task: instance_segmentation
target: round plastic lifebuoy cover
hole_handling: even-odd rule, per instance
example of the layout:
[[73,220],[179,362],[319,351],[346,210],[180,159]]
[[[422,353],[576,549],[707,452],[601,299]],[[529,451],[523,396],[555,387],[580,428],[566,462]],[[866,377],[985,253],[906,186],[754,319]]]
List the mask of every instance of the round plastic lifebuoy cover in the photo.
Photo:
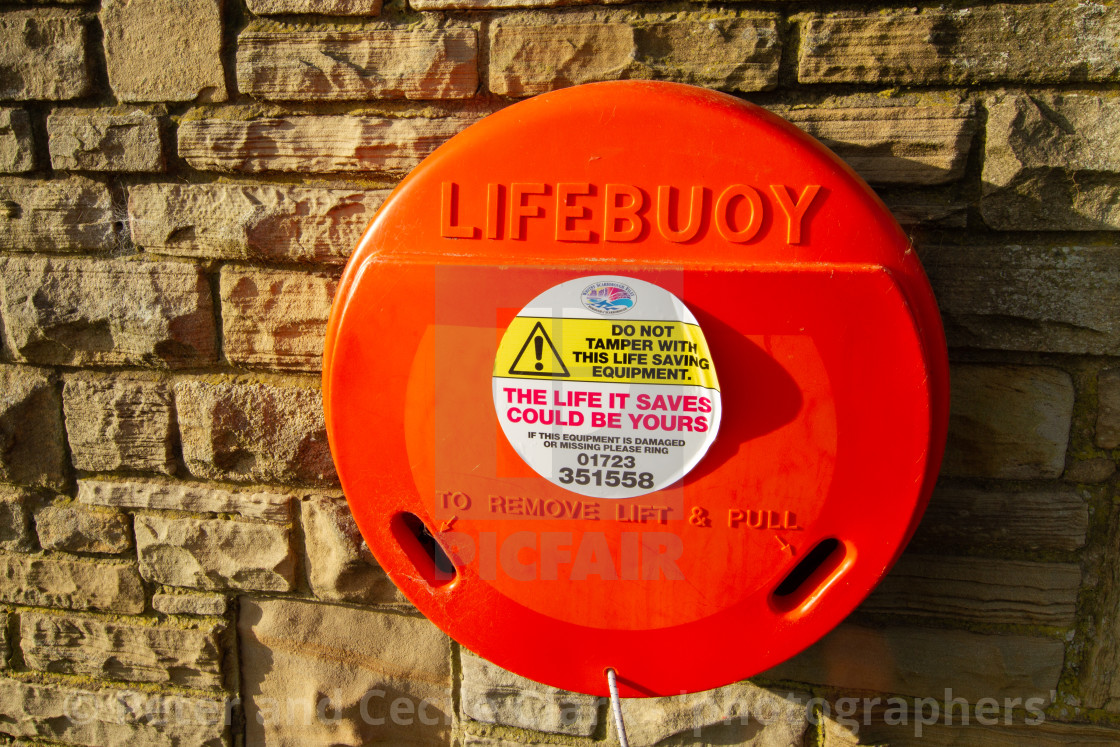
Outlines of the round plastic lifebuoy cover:
[[606,695],[605,668],[616,669],[623,696],[672,695],[714,687],[760,673],[811,645],[852,611],[891,567],[916,527],[937,475],[947,426],[948,379],[944,338],[932,292],[906,236],[868,186],[823,146],[781,119],[730,96],[676,84],[620,82],[574,87],[517,103],[477,122],[436,150],[396,188],[366,232],[343,273],[329,323],[324,353],[323,394],[332,454],[358,528],[385,571],[422,613],[470,650],[518,674],[568,690]]

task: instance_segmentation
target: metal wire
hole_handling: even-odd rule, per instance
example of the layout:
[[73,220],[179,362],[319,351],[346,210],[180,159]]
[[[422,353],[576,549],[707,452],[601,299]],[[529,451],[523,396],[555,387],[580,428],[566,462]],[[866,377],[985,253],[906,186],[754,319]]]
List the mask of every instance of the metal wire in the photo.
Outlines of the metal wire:
[[611,708],[618,736],[620,747],[629,747],[628,741],[622,716],[615,671],[612,667],[606,670],[611,704]]

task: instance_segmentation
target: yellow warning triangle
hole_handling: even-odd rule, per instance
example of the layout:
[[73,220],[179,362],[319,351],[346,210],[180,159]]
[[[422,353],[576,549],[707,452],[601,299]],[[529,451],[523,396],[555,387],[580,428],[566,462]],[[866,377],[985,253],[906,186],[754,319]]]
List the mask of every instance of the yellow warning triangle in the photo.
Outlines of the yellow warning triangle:
[[542,324],[539,320],[534,326],[509,370],[510,375],[542,377],[569,377],[570,373]]

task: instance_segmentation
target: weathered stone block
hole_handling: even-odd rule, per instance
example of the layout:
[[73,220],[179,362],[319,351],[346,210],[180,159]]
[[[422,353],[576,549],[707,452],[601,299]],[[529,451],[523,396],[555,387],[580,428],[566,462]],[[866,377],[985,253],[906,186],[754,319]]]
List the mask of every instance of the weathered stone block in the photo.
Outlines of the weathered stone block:
[[[912,709],[906,723],[882,723],[876,720],[860,728],[860,739],[849,744],[888,744],[892,747],[1022,747],[1026,745],[1052,747],[1113,747],[1120,739],[1120,729],[1106,725],[1070,724],[1049,720],[1039,708],[1035,707],[1024,716],[1005,708],[1003,703],[981,702],[968,723],[964,723],[960,705],[953,709],[954,718],[946,725],[944,713],[939,714],[942,723],[923,725],[920,736],[916,734],[917,708]],[[926,705],[925,720],[930,720],[931,706]],[[825,742],[828,747],[845,744],[841,742]]]
[[614,5],[626,3],[630,0],[605,0],[599,3],[592,0],[410,0],[410,7],[424,11],[457,10],[496,10],[514,8],[535,8],[569,6],[598,5]]
[[120,553],[133,547],[129,522],[124,515],[116,511],[92,508],[77,504],[69,503],[43,506],[34,516],[40,544],[46,549],[54,549],[72,552]]
[[31,519],[36,501],[36,496],[32,491],[12,486],[0,485],[0,550],[20,552],[35,550],[35,533],[32,527]]
[[21,109],[0,109],[0,172],[14,173],[25,172],[34,168],[33,146],[30,119],[27,112]]
[[149,113],[137,110],[120,112],[102,109],[59,109],[52,112],[47,119],[51,164],[54,169],[73,170],[136,172],[164,171],[164,165],[158,119]]
[[200,747],[221,747],[226,744],[228,734],[226,704],[220,699],[141,692],[134,688],[126,690],[103,689],[94,692],[56,684],[39,684],[0,677],[0,712],[6,715],[0,723],[0,732],[17,737],[38,737],[92,747],[112,745],[196,745]]
[[803,22],[797,79],[804,83],[949,84],[1012,81],[1048,82],[1114,80],[1120,75],[1116,41],[1120,28],[1120,12],[1113,6],[1068,1],[1028,5],[1006,4],[957,10],[939,9],[832,16],[811,15]]
[[145,597],[140,577],[133,566],[114,563],[66,559],[55,556],[0,555],[0,601],[18,604],[84,609],[135,614],[143,611]]
[[903,106],[811,108],[772,107],[773,111],[820,140],[869,182],[879,184],[902,184],[931,185],[952,182],[962,178],[975,131],[975,121],[970,106]]
[[1082,705],[1090,709],[1102,709],[1115,714],[1120,712],[1120,678],[1116,674],[1120,667],[1120,564],[1117,560],[1117,550],[1120,546],[1120,508],[1114,505],[1109,513],[1107,534],[1101,539],[1101,546],[1108,548],[1092,579],[1093,589],[1083,614],[1092,621],[1093,633],[1085,637],[1078,682]]
[[287,526],[268,523],[253,523],[235,520],[172,518],[162,515],[138,515],[133,519],[140,573],[146,579],[163,584],[213,590],[235,589],[269,591],[288,591],[293,588],[295,558],[291,545],[291,529]]
[[1102,369],[1098,375],[1097,393],[1098,397],[1098,406],[1095,436],[1096,444],[1102,448],[1111,449],[1120,447],[1120,368]]
[[1072,380],[1064,371],[1044,367],[957,365],[951,372],[951,403],[949,437],[942,468],[942,475],[1017,479],[1058,478],[1063,471],[1070,430],[1074,397]]
[[422,617],[290,600],[245,598],[241,602],[238,626],[240,637],[242,695],[245,700],[246,743],[296,747],[309,744],[363,744],[376,741],[404,744],[449,744],[452,705],[449,639]]
[[962,631],[893,627],[878,629],[842,624],[819,642],[794,658],[768,671],[764,677],[833,686],[838,688],[941,698],[948,687],[957,696],[973,702],[982,698],[1038,698],[1042,707],[1049,703],[1061,672],[1064,655],[1064,643],[1053,639],[1010,634],[984,635]]
[[668,697],[628,699],[622,701],[623,720],[633,744],[690,746],[715,745],[803,745],[808,737],[808,695],[766,689],[744,682],[702,692]]
[[6,248],[49,251],[66,250],[92,250],[113,248],[116,241],[111,200],[108,190],[103,185],[88,179],[74,176],[50,181],[10,179],[0,184],[0,238]]
[[209,282],[200,268],[185,263],[26,256],[0,258],[0,273],[5,331],[9,348],[20,360],[57,365],[147,365],[170,367],[206,364],[216,359],[215,328]]
[[183,101],[223,101],[227,97],[221,59],[222,35],[222,0],[105,0],[100,11],[109,81],[117,99],[127,102]]
[[213,616],[224,615],[228,608],[228,599],[220,594],[194,593],[171,593],[161,592],[153,595],[152,604],[154,610],[169,615],[200,615]]
[[1073,483],[1081,483],[1096,484],[1106,482],[1117,470],[1117,465],[1115,461],[1106,457],[1100,457],[1076,461],[1068,466],[1063,476],[1066,481]]
[[634,26],[624,23],[547,24],[529,25],[499,23],[491,25],[489,57],[489,86],[495,94],[510,96],[529,96],[572,85],[620,78],[636,57]]
[[344,498],[317,496],[301,503],[303,533],[309,584],[313,593],[322,600],[366,604],[385,603],[402,604],[409,603],[379,566],[362,538]]
[[292,171],[303,173],[361,172],[374,171],[403,172],[410,170],[446,140],[476,120],[474,116],[393,118],[353,115],[324,115],[244,120],[228,119],[199,119],[182,122],[178,131],[179,154],[193,167],[202,170],[249,172]]
[[1089,511],[1087,502],[1072,490],[1056,489],[1051,491],[1003,492],[965,488],[938,487],[935,491],[914,539],[916,546],[941,549],[947,544],[978,548],[987,547],[994,543],[1008,548],[1037,550],[1074,551],[1085,546],[1089,525]]
[[109,621],[98,618],[27,612],[20,615],[20,638],[24,661],[28,667],[42,671],[82,675],[135,682],[160,683],[200,688],[216,688],[222,685],[221,661],[222,653],[218,639],[218,628],[214,626],[195,628],[164,627]]
[[753,91],[768,89],[776,85],[782,46],[777,16],[767,15],[742,15],[729,18],[673,19],[666,22],[637,25],[634,30],[637,55],[632,77],[666,80],[724,90]]
[[922,252],[922,260],[938,300],[950,346],[1114,355],[1120,352],[1120,271],[1112,251],[1107,247],[997,246],[941,246]]
[[278,386],[262,384],[216,383],[197,380],[179,382],[174,386],[184,458],[191,473],[199,477],[257,482],[292,482],[321,485],[336,485],[337,479],[326,436],[321,394],[318,390],[292,386]]
[[322,366],[323,345],[327,321],[338,282],[336,273],[308,273],[226,265],[221,269],[220,293],[223,310],[223,340],[226,357],[236,365],[289,370],[320,371]]
[[[1002,230],[1120,230],[1120,153],[1115,145],[1120,141],[1120,99],[1090,95],[1036,93],[1029,95],[999,95],[989,100],[981,206],[982,219],[991,227]],[[1109,13],[1120,20],[1120,9],[1110,8]]]
[[171,386],[166,382],[132,374],[104,374],[85,372],[64,377],[63,400],[67,431],[74,466],[79,469],[93,471],[112,471],[122,469],[171,473],[175,470],[174,453],[175,430]]
[[0,99],[26,100],[31,99],[63,100],[82,96],[89,90],[90,81],[86,57],[86,30],[80,11],[53,9],[6,11],[0,18],[0,79]]
[[31,486],[63,488],[66,484],[67,474],[65,435],[63,428],[61,397],[48,372],[37,368],[7,365],[0,365],[0,480]]
[[595,731],[598,721],[598,697],[573,693],[538,683],[507,671],[465,650],[461,655],[462,667],[461,708],[463,714],[476,721],[524,728],[543,732],[590,737]]
[[1075,564],[928,555],[905,554],[860,608],[865,611],[920,615],[995,624],[1029,624],[1071,628],[1075,622],[1077,596],[1081,582],[1081,568]]
[[257,15],[302,14],[317,14],[339,16],[378,16],[382,8],[382,0],[248,0],[248,6],[251,12]]
[[554,23],[531,25],[515,22],[498,22],[491,28],[489,53],[490,87],[495,94],[510,96],[527,96],[582,83],[623,78],[656,78],[731,90],[753,91],[775,86],[782,46],[775,16],[761,15],[697,20],[678,19],[663,23],[653,22],[637,26],[622,22]]
[[381,98],[436,99],[471,98],[478,87],[477,31],[468,28],[414,29],[392,29],[365,31],[302,31],[297,28],[287,27],[276,31],[246,30],[238,38],[237,72],[239,88],[244,93],[272,100],[355,100]]
[[955,190],[942,190],[894,188],[881,188],[876,191],[895,218],[903,227],[930,226],[957,228],[966,228],[970,201]]
[[93,480],[88,479],[78,481],[78,501],[84,504],[131,509],[151,509],[185,511],[200,513],[235,513],[247,517],[284,523],[291,519],[291,495],[257,490],[230,490],[201,484],[131,480],[119,481]]
[[195,257],[281,261],[301,261],[336,264],[344,262],[387,195],[389,190],[356,190],[221,184],[176,185],[152,184],[132,186],[129,191],[129,217],[133,241],[149,252]]

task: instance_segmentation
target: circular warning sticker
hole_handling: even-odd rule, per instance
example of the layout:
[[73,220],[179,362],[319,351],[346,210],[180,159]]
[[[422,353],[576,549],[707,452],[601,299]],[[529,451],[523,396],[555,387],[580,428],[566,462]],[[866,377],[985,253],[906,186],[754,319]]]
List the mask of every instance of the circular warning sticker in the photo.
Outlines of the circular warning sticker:
[[493,397],[498,418],[511,445],[533,470],[554,484],[583,495],[602,498],[630,498],[662,489],[681,479],[698,463],[714,440],[720,423],[721,405],[719,385],[705,338],[694,316],[672,292],[642,280],[616,276],[593,276],[566,281],[540,294],[521,310],[504,333],[496,357],[493,378]]

